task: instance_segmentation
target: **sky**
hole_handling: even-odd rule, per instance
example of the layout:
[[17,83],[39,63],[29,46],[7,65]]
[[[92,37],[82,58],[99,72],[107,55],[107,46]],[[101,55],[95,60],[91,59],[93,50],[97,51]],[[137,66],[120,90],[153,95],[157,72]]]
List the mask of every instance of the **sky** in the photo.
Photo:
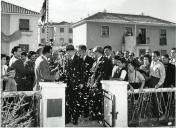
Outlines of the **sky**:
[[[102,12],[106,9],[108,13],[116,13],[135,14],[139,14],[144,13],[144,15],[147,15],[159,18],[170,21],[176,23],[176,0],[49,0],[49,21],[58,22],[64,21],[71,22],[76,22],[84,18],[88,17],[88,15],[92,15],[98,12]],[[44,0],[3,0],[14,4],[15,4],[34,11],[40,12],[41,8],[42,8],[42,4]]]

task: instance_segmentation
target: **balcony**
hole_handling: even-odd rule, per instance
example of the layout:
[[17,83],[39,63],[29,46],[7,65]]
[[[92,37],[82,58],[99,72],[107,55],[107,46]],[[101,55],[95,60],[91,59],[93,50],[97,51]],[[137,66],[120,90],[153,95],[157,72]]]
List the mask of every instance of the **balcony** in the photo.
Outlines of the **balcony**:
[[33,32],[34,31],[23,31],[25,30],[21,31],[22,35],[29,36],[31,36]]
[[139,46],[146,46],[147,44],[147,47],[150,43],[150,37],[140,36],[142,37],[138,36],[136,38],[136,45]]

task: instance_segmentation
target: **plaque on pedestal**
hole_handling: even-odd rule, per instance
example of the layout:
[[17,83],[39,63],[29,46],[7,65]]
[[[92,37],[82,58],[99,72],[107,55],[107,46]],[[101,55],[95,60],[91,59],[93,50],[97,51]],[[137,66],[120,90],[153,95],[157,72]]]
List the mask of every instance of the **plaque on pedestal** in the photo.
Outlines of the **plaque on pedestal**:
[[41,88],[42,97],[40,105],[40,126],[43,127],[65,127],[65,89],[66,85],[65,83],[57,82],[40,82],[39,85],[40,85],[42,89]]

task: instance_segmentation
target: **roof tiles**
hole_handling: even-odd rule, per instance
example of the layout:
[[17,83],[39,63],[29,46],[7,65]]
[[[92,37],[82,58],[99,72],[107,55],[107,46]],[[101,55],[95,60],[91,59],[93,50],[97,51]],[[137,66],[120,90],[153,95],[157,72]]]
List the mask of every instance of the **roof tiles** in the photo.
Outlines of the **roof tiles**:
[[5,13],[14,14],[12,13],[16,14],[15,13],[23,14],[27,14],[40,15],[40,13],[27,9],[13,4],[5,2],[6,1],[1,1],[1,13]]
[[157,25],[171,25],[175,26],[176,24],[172,22],[168,21],[153,17],[144,15],[137,15],[127,14],[111,13],[103,12],[99,12],[95,14],[84,19],[80,21],[75,24],[76,26],[80,23],[87,22],[85,21],[98,22],[107,22],[122,23],[139,24],[146,24],[150,25],[148,24]]

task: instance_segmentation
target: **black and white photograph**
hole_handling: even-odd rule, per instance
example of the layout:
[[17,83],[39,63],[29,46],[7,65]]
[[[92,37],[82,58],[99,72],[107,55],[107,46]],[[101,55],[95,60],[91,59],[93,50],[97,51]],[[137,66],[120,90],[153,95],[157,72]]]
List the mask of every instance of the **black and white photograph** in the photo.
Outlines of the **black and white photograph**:
[[1,51],[0,106],[0,127],[120,127],[175,127],[176,119],[176,86],[176,12],[176,0],[1,0],[1,43],[0,47]]

